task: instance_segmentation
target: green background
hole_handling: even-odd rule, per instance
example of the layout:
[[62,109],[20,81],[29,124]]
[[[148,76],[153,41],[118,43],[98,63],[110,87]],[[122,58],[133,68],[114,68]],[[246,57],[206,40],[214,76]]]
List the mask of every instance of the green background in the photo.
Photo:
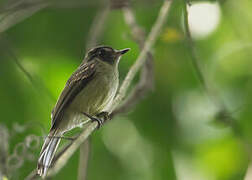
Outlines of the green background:
[[[93,134],[91,138],[91,151],[88,168],[88,179],[149,180],[155,179],[160,180],[174,179],[185,180],[195,179],[212,180],[239,180],[244,178],[248,168],[251,148],[252,126],[251,96],[252,84],[251,76],[252,72],[251,50],[252,6],[251,0],[233,0],[219,1],[221,12],[221,19],[217,28],[211,35],[195,41],[196,49],[204,69],[204,73],[210,79],[209,86],[214,89],[216,98],[224,102],[235,122],[233,127],[224,122],[223,118],[218,118],[218,109],[203,89],[192,65],[190,51],[185,40],[182,23],[182,0],[176,0],[173,4],[165,25],[153,49],[155,69],[155,89],[128,114],[117,117]],[[5,158],[12,155],[17,144],[24,141],[29,135],[34,134],[42,138],[50,129],[50,113],[67,79],[81,62],[85,54],[85,46],[91,24],[97,12],[101,10],[95,1],[88,1],[78,6],[63,5],[58,0],[53,5],[38,12],[1,34],[0,59],[0,125],[9,131],[7,140],[8,152]],[[105,29],[99,44],[110,45],[117,49],[130,47],[131,51],[122,58],[120,64],[120,78],[121,82],[139,54],[138,45],[130,38],[130,31],[124,21],[122,11],[112,9],[105,24]],[[132,7],[138,22],[148,34],[158,14],[163,1],[132,1]],[[33,150],[29,149],[20,157],[23,161],[20,168],[8,169],[8,179],[24,179],[35,167],[41,144]],[[77,179],[79,151],[77,151],[62,170],[53,179]],[[16,63],[15,58],[21,64],[32,77],[32,83]],[[0,171],[6,161],[1,161]],[[209,2],[204,0],[196,2]],[[33,156],[28,159],[28,154]],[[2,5],[8,1],[2,1]]]

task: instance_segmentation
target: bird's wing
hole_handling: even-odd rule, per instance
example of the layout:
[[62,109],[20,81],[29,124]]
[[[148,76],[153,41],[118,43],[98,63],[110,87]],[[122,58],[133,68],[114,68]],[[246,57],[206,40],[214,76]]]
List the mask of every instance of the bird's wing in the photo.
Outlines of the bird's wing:
[[51,128],[52,129],[56,127],[63,115],[65,110],[70,103],[71,105],[71,103],[77,95],[88,83],[94,76],[95,72],[96,66],[95,62],[87,62],[83,64],[71,75],[71,76],[67,82],[62,92],[59,97],[55,106],[51,114],[52,123]]

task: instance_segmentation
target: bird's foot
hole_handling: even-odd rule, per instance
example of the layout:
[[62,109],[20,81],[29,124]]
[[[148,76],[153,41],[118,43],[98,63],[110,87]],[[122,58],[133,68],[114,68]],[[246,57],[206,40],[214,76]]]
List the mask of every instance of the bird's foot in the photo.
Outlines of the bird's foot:
[[104,111],[100,112],[100,113],[96,115],[96,117],[101,118],[103,119],[103,123],[104,122],[111,119],[109,112]]
[[98,125],[97,129],[101,128],[101,127],[105,121],[109,120],[110,118],[109,113],[107,112],[102,112],[96,115],[97,116],[92,116],[84,112],[81,113],[83,114],[89,118],[90,118],[92,122],[96,121],[98,124]]

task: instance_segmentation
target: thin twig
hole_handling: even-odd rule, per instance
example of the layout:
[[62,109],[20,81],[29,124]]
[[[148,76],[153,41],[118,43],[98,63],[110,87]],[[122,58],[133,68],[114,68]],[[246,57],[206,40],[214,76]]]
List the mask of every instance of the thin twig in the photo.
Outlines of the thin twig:
[[[163,6],[162,6],[158,17],[146,41],[143,49],[140,54],[135,63],[131,68],[122,85],[120,89],[125,88],[124,91],[119,91],[119,95],[118,95],[112,108],[111,107],[111,111],[118,105],[126,94],[126,90],[127,90],[131,82],[135,76],[137,72],[145,62],[147,54],[150,50],[154,44],[158,36],[158,35],[164,24],[169,11],[170,7],[172,1],[169,1],[165,0]],[[80,135],[59,159],[56,161],[54,166],[49,170],[49,174],[54,174],[58,172],[65,164],[75,151],[77,150],[81,143],[85,141],[94,130],[98,127],[98,123],[97,122],[93,122],[87,125],[87,126]]]
[[[86,50],[90,49],[90,48],[95,46],[98,44],[101,34],[103,34],[104,29],[107,18],[110,11],[109,5],[107,5],[100,10],[98,10],[97,14],[92,22],[91,27],[88,34],[88,39],[86,45]],[[90,143],[90,139],[85,140],[80,147],[79,165],[78,170],[78,180],[85,180],[87,175],[88,162],[89,158],[89,154],[91,144]]]
[[236,121],[232,118],[230,113],[225,105],[225,104],[217,94],[212,87],[212,86],[204,74],[201,62],[201,60],[197,53],[195,44],[194,43],[189,27],[188,16],[187,6],[188,0],[183,0],[183,7],[184,21],[185,35],[188,48],[191,55],[191,59],[192,65],[201,84],[207,95],[212,102],[214,102],[219,111],[216,116],[216,119],[230,126],[238,136],[241,136],[241,133]]
[[[61,147],[60,148],[59,152],[56,154],[53,160],[52,167],[54,163],[54,162],[58,160],[56,159],[59,159],[60,156],[65,153],[66,150],[71,146],[73,141],[69,141],[71,142],[69,143],[68,144]],[[38,178],[39,176],[37,173],[37,169],[35,169],[24,179],[27,180],[34,180]]]
[[104,30],[104,25],[107,19],[110,9],[108,5],[105,6],[105,7],[100,10],[98,10],[98,12],[94,19],[88,34],[88,39],[86,44],[86,48],[87,50],[96,45],[99,40],[101,35]]
[[80,149],[79,165],[78,174],[78,180],[85,180],[87,176],[88,163],[90,151],[90,139],[89,139],[85,141],[81,144]]
[[47,2],[40,2],[42,3],[37,3],[28,5],[23,8],[24,7],[17,9],[19,10],[12,10],[8,11],[5,13],[3,13],[3,15],[0,20],[0,33],[2,33],[7,30],[11,27],[17,24],[27,18],[31,16],[35,13],[43,9],[49,5],[49,3]]
[[248,166],[248,168],[244,178],[244,180],[251,180],[252,178],[252,164],[251,162]]
[[69,146],[61,156],[57,159],[53,165],[53,167],[49,170],[48,175],[48,176],[52,176],[58,173],[59,170],[67,163],[69,159],[79,147],[92,133],[98,126],[98,124],[97,122],[93,122],[87,125],[87,126],[77,138],[72,142],[71,146]]
[[134,78],[139,70],[143,65],[145,63],[148,52],[150,52],[151,49],[155,43],[158,36],[164,24],[169,11],[172,0],[165,0],[163,5],[162,6],[158,16],[157,20],[153,26],[149,35],[148,36],[143,48],[135,63],[133,64],[125,78],[115,99],[111,108],[111,112],[116,109],[123,99],[124,98],[131,83]]
[[142,49],[144,45],[145,41],[145,33],[143,29],[137,24],[135,15],[134,14],[131,7],[129,6],[127,6],[122,9],[124,17],[124,20],[126,24],[127,24],[130,29],[133,40],[137,42],[138,46]]
[[[184,0],[183,8],[184,20],[185,36],[188,48],[191,55],[191,62],[194,69],[196,73],[196,76],[199,80],[201,85],[207,94],[209,98],[219,109],[219,115],[222,116],[222,114],[225,114],[225,117],[228,117],[230,113],[228,112],[227,107],[226,107],[224,102],[219,98],[217,94],[212,87],[212,86],[205,75],[204,74],[201,62],[201,60],[197,53],[196,47],[193,40],[189,27],[188,16],[187,6],[188,0]],[[227,118],[221,119],[227,121],[224,123],[232,124],[231,119],[231,117]]]
[[[149,91],[153,89],[154,83],[154,76],[153,59],[153,55],[149,51],[146,58],[146,61],[141,71],[140,80],[121,105],[117,108],[111,113],[111,117],[112,117],[118,114],[125,113],[126,113],[134,107],[140,100],[144,98]],[[124,16],[124,18],[126,23],[129,27],[131,31],[131,35],[133,39],[138,45],[141,50],[144,46],[145,38],[145,34],[142,28],[137,24],[136,19],[131,7],[127,6],[122,9]]]
[[[142,67],[146,60],[147,55],[148,53],[155,43],[158,36],[165,22],[165,20],[168,14],[170,7],[172,1],[169,1],[165,0],[164,3],[161,8],[160,12],[154,25],[144,45],[144,47],[137,59],[135,63],[131,68],[128,74],[125,79],[123,85],[120,87],[126,89],[123,91],[121,90],[119,95],[118,96],[112,108],[111,106],[111,113],[114,108],[116,108],[116,105],[119,105],[121,101],[124,97],[129,86],[136,74],[138,70]],[[93,122],[89,124],[87,124],[87,125],[81,133],[72,143],[65,151],[66,152],[62,153],[54,163],[51,169],[49,170],[48,175],[51,176],[58,173],[59,170],[66,164],[69,159],[73,154],[79,147],[93,132],[98,127],[98,123],[97,122]]]
[[[111,113],[121,102],[125,96],[130,84],[137,73],[144,64],[146,62],[148,54],[155,43],[160,31],[165,23],[166,18],[168,15],[170,7],[172,0],[165,0],[160,10],[159,14],[155,23],[152,28],[150,33],[147,38],[146,42],[144,44],[143,49],[135,62],[130,69],[121,87],[119,92],[114,101],[113,105],[110,110]],[[48,175],[49,177],[54,175],[57,174],[60,169],[66,164],[69,159],[73,154],[80,146],[95,130],[98,126],[98,122],[93,122],[91,123],[86,125],[86,126],[79,136],[65,149],[64,153],[59,152],[62,154],[55,159],[52,166],[49,170]]]
[[37,169],[35,169],[24,179],[27,180],[34,180],[38,178],[39,177],[37,173]]
[[[200,62],[200,59],[197,53],[196,54],[196,49],[193,41],[189,27],[188,17],[188,13],[187,8],[185,3],[184,7],[184,11],[183,12],[184,16],[184,20],[185,36],[187,43],[188,47],[190,51],[189,51],[191,55],[191,61],[197,76],[200,82],[200,83],[204,89],[208,94],[212,94],[212,91],[210,90],[209,83],[204,75],[203,71],[202,70],[202,66]],[[187,4],[188,2],[189,4],[188,0],[185,0]]]
[[7,54],[10,58],[21,71],[26,77],[30,82],[35,89],[41,94],[42,93],[48,100],[51,103],[55,102],[56,100],[51,93],[46,87],[42,81],[36,81],[32,76],[25,68],[20,62],[19,58],[18,57],[12,48],[12,46],[11,44],[6,37],[5,37],[3,33],[0,39],[0,41],[4,44],[4,48]]
[[201,84],[209,98],[212,102],[214,102],[219,111],[216,115],[216,119],[232,128],[233,132],[235,133],[237,137],[239,137],[245,148],[249,153],[249,147],[249,143],[242,137],[242,133],[239,125],[236,119],[234,119],[226,106],[224,102],[217,94],[212,87],[214,86],[208,81],[202,70],[202,66],[200,62],[202,62],[200,58],[197,53],[196,48],[193,41],[189,27],[187,6],[188,0],[182,0],[184,1],[183,6],[184,22],[185,32],[188,48],[191,54],[191,59],[194,70],[195,69],[197,77],[198,77]]
[[139,82],[137,84],[131,91],[127,97],[119,107],[117,108],[110,114],[111,118],[112,118],[117,115],[120,114],[129,112],[138,102],[144,98],[149,91],[153,89],[154,80],[153,63],[153,59],[151,54],[149,54],[144,65],[142,71],[141,69],[141,74]]
[[[87,150],[91,149],[90,148],[90,143],[85,143],[89,141],[82,141],[81,145],[77,144],[77,146],[71,142],[61,150],[57,153],[53,161],[52,166],[58,166],[53,171],[49,171],[47,177],[50,177],[57,173],[61,168],[63,166],[59,166],[62,164],[63,165],[66,163],[61,163],[61,160],[57,160],[60,159],[62,155],[66,154],[69,155],[63,162],[67,162],[68,158],[70,158],[69,152],[73,152],[80,146],[79,171],[78,174],[79,178],[83,179],[86,175],[87,168],[89,156],[89,152]],[[99,40],[100,37],[104,30],[104,26],[110,10],[109,6],[105,6],[107,7],[100,9],[97,14],[92,23],[90,30],[88,34],[88,39],[86,44],[86,48],[87,50],[92,47],[96,45]],[[38,176],[36,172],[37,171],[32,171],[26,179],[26,180],[30,180],[35,178]],[[59,161],[60,165],[58,165],[57,161],[58,163]],[[71,148],[71,149],[68,148],[72,147]],[[84,167],[82,166],[85,165]]]
[[[213,94],[213,89],[209,88],[211,87],[209,82],[208,82],[201,69],[200,59],[197,54],[190,31],[188,22],[187,1],[188,0],[182,0],[184,1],[183,5],[184,21],[185,32],[187,40],[189,50],[190,50],[192,58],[192,62],[193,66],[196,71],[201,84],[204,88],[206,92],[210,99],[214,101],[219,109],[220,109],[218,114],[217,115],[217,119],[224,123],[231,128],[233,132],[240,141],[247,152],[250,161],[252,161],[252,157],[251,146],[250,142],[244,137],[243,136],[239,125],[236,120],[232,117],[225,104],[214,92]],[[250,171],[251,167],[247,170]]]

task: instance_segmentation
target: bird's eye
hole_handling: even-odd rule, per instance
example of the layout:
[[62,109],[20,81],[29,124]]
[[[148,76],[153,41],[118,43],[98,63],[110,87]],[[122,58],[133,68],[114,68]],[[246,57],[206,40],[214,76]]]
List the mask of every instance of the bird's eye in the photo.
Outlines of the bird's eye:
[[104,57],[106,53],[106,51],[102,49],[102,50],[99,51],[99,55],[102,57]]

